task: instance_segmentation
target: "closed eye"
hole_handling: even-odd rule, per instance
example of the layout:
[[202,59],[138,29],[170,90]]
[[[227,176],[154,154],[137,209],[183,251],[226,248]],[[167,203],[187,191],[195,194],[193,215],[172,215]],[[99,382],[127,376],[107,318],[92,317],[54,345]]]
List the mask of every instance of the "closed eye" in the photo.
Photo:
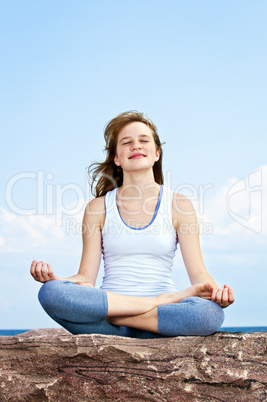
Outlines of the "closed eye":
[[[126,142],[121,145],[126,145],[130,143],[130,141]],[[145,142],[146,143],[150,141],[146,140],[141,140],[141,142]]]

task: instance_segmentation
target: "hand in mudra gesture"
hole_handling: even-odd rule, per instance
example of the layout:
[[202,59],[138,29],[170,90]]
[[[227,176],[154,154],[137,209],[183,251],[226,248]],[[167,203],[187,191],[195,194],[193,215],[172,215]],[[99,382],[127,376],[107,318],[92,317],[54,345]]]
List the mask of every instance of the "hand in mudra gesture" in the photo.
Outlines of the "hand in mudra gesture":
[[226,285],[225,285],[221,288],[214,288],[211,296],[211,300],[215,302],[221,306],[222,308],[226,308],[227,307],[233,303],[235,299],[233,289],[230,287]]
[[[35,260],[33,260],[31,265],[30,272],[34,279],[39,282],[44,283],[53,280],[61,280],[63,279],[54,274],[53,270],[50,264],[46,263],[43,263],[43,261],[38,262]],[[91,283],[82,281],[72,281],[79,285],[84,286],[90,287],[94,287]]]
[[43,261],[38,262],[35,260],[33,260],[31,265],[30,272],[34,279],[39,282],[43,283],[47,282],[51,280],[59,280],[60,278],[56,275],[54,273],[50,264],[46,263],[43,263]]

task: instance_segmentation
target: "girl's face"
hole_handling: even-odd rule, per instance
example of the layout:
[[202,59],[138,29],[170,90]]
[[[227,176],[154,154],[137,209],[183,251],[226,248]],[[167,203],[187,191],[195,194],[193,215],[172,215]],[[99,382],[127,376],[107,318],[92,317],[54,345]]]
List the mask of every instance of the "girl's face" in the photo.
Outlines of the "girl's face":
[[151,168],[155,162],[159,160],[160,154],[160,150],[156,150],[156,146],[151,129],[145,124],[141,122],[133,122],[125,126],[120,132],[118,136],[116,155],[113,162],[118,166],[121,166],[125,170],[137,170],[147,168]]

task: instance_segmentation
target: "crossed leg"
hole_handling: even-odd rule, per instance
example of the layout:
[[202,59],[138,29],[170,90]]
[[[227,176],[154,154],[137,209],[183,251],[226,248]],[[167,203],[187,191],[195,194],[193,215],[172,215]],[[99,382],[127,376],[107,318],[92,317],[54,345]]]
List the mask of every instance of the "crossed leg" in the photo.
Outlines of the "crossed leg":
[[187,297],[178,303],[176,303],[160,306],[146,313],[140,315],[128,317],[117,317],[105,318],[112,325],[129,327],[151,332],[165,336],[194,335],[209,335],[217,331],[221,326],[224,320],[224,313],[222,308],[214,302],[200,297]]
[[156,335],[163,336],[192,335],[205,335],[215,332],[223,323],[224,313],[220,306],[209,300],[211,294],[210,285],[195,285],[180,292],[169,294],[162,294],[157,297],[135,297],[119,295],[99,289],[79,286],[69,281],[49,281],[42,286],[39,293],[39,300],[46,312],[57,322],[72,333],[100,333],[110,335],[128,336],[125,327],[149,332]]

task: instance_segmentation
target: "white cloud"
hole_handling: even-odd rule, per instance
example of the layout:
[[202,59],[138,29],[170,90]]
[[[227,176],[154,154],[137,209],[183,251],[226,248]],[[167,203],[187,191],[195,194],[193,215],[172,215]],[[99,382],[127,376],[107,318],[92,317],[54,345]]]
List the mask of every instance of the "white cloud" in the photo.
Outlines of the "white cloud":
[[[63,214],[62,211],[58,211],[57,215],[19,215],[0,207],[0,226],[1,230],[0,245],[0,253],[29,253],[29,252],[41,254],[45,252],[47,253],[61,255],[76,255],[80,253],[81,235],[81,224],[83,217],[83,209],[76,207],[70,205],[68,215]],[[80,200],[80,202],[85,204],[85,200]]]
[[[212,229],[212,236],[206,235],[202,231],[202,242],[206,249],[212,251],[224,251],[227,253],[251,253],[264,250],[262,246],[267,244],[267,165],[263,165],[258,169],[245,178],[232,178],[215,193],[210,192],[204,203],[204,213],[198,215],[199,221],[205,228],[205,224],[210,224]],[[196,211],[199,206],[195,204]]]
[[[230,178],[225,185],[221,186],[218,190],[212,190],[205,194],[202,201],[203,211],[199,211],[200,200],[193,202],[198,215],[200,225],[202,246],[209,252],[214,252],[230,254],[241,254],[263,250],[263,245],[267,243],[267,164],[251,173],[248,178]],[[0,253],[11,253],[32,252],[40,254],[45,253],[56,255],[79,255],[81,251],[81,237],[83,213],[86,203],[86,199],[79,199],[79,203],[75,201],[53,215],[18,215],[0,207]],[[205,228],[209,225],[212,234],[205,234]],[[259,222],[263,225],[259,231]],[[261,201],[261,209],[259,206]]]

